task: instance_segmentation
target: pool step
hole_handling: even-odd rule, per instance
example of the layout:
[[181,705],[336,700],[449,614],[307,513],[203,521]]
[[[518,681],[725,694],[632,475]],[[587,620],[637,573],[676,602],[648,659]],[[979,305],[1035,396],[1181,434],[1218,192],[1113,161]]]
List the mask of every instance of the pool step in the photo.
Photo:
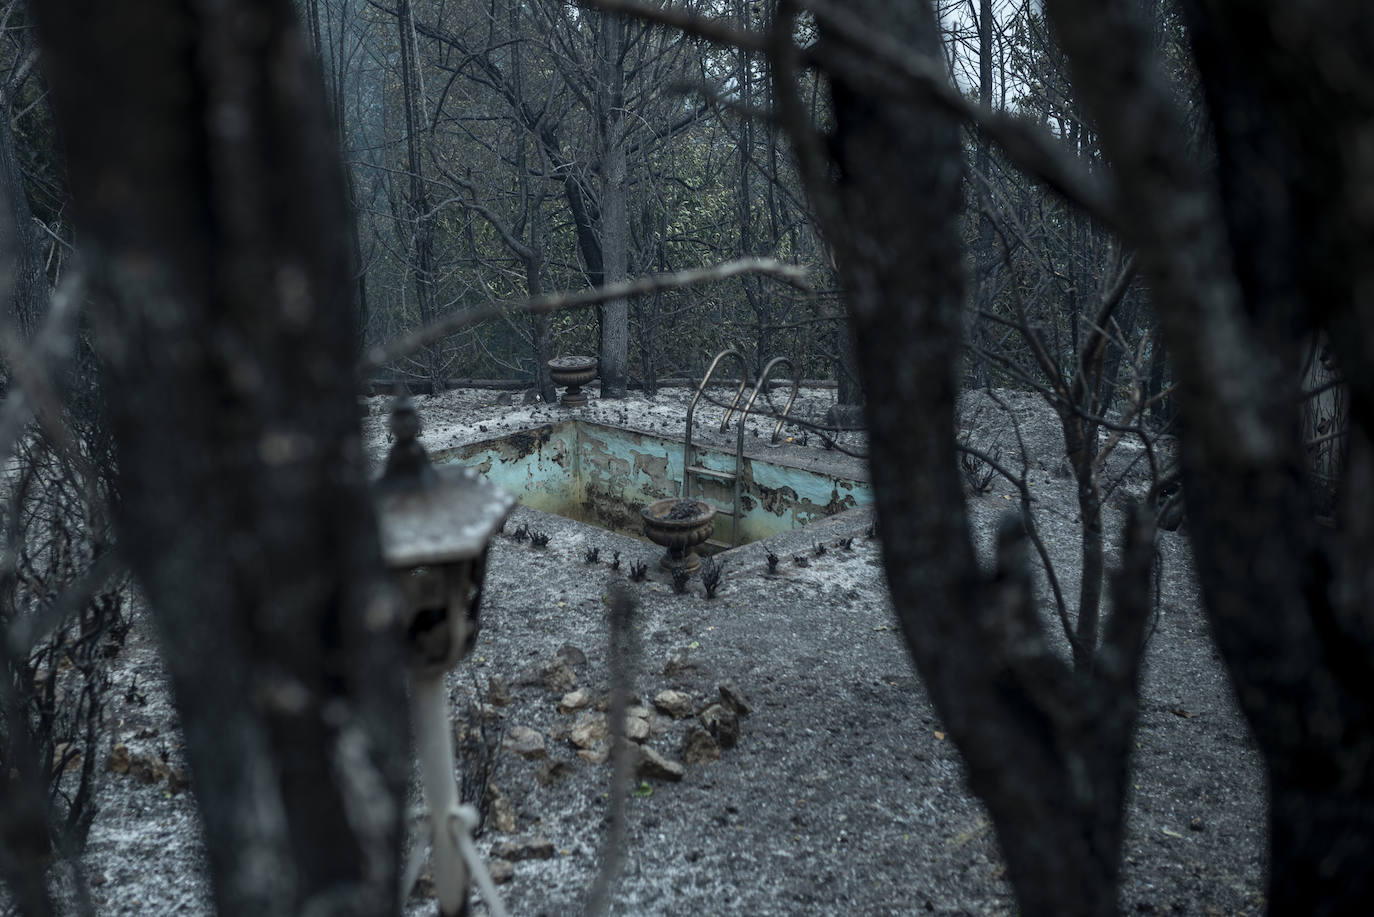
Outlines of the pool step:
[[716,470],[699,465],[692,465],[687,469],[691,474],[724,482],[733,482],[736,477],[735,473]]

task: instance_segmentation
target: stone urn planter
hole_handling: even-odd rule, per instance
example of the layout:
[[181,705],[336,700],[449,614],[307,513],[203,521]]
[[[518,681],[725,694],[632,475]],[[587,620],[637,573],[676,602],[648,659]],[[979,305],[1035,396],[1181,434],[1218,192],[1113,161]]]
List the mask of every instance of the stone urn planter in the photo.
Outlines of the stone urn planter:
[[645,536],[668,549],[660,561],[661,568],[670,570],[681,564],[689,574],[696,572],[701,566],[701,557],[692,549],[708,539],[714,531],[715,508],[701,500],[670,498],[654,502],[644,507],[641,512],[644,522]]
[[555,385],[567,386],[560,403],[568,407],[579,407],[587,404],[587,395],[581,391],[581,386],[590,382],[597,377],[598,363],[596,358],[585,356],[565,356],[552,359],[548,363],[551,378]]

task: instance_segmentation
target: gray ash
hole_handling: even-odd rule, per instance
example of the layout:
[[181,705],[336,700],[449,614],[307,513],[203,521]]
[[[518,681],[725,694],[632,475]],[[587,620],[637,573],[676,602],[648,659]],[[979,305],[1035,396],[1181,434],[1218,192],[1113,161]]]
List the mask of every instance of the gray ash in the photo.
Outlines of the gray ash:
[[672,520],[685,520],[694,518],[700,514],[700,507],[695,501],[689,500],[677,500],[673,505],[665,518]]

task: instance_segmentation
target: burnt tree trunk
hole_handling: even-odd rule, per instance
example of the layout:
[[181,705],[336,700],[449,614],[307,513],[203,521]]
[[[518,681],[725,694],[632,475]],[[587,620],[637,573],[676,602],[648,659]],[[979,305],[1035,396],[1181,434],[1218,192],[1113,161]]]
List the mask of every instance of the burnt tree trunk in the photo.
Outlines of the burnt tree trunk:
[[[1081,529],[1080,552],[1080,581],[1074,648],[1075,665],[1081,670],[1091,665],[1099,638],[1105,568],[1104,529],[1102,519],[1103,500],[1095,462],[1098,451],[1099,425],[1081,416],[1075,409],[1083,403],[1076,398],[1067,402],[1056,405],[1065,439],[1066,456],[1074,477]],[[1082,376],[1075,376],[1074,395],[1082,396]]]
[[[990,381],[990,370],[987,359],[981,351],[986,347],[986,328],[981,313],[993,308],[994,278],[998,258],[994,227],[990,213],[991,201],[987,189],[992,179],[990,141],[980,132],[975,137],[974,173],[972,177],[973,197],[978,202],[977,211],[978,236],[976,245],[973,307],[969,325],[969,337],[971,373],[970,384],[976,388],[986,387]],[[992,60],[994,20],[992,0],[980,0],[978,19],[979,55],[979,102],[985,112],[992,112],[994,90]]]
[[[1035,613],[1019,518],[1005,525],[995,574],[981,572],[972,545],[953,436],[957,367],[963,334],[961,147],[958,126],[924,94],[898,89],[863,43],[851,43],[819,17],[820,39],[808,54],[827,74],[836,127],[830,137],[818,137],[795,90],[799,52],[791,41],[797,6],[781,4],[773,54],[777,112],[786,125],[825,237],[831,241],[850,310],[860,368],[870,386],[883,386],[889,397],[869,400],[870,460],[888,578],[906,644],[937,710],[967,764],[970,785],[988,806],[1023,915],[1108,915],[1116,912],[1127,760],[1136,716],[1136,684],[1148,610],[1151,540],[1148,525],[1138,515],[1128,534],[1124,573],[1095,664],[1080,672],[1050,651]],[[845,6],[859,21],[933,59],[940,57],[938,26],[926,3],[895,9],[879,0],[864,0]]]
[[[530,315],[535,365],[535,387],[544,403],[553,403],[556,398],[556,388],[551,377],[549,362],[554,356],[551,323],[547,313],[536,312]],[[524,259],[528,297],[532,299],[543,294],[542,277],[543,260],[541,243],[536,239],[533,247]]]
[[[398,0],[397,13],[404,108],[405,114],[409,187],[406,203],[410,234],[410,270],[413,275],[420,325],[425,328],[436,320],[434,255],[433,251],[434,217],[422,170],[421,141],[425,123],[416,34],[410,0]],[[435,347],[426,347],[422,352],[423,374],[428,377],[435,395],[444,389],[444,368]]]
[[165,0],[129,6],[75,0],[35,4],[54,107],[64,137],[77,231],[95,278],[95,317],[107,382],[106,399],[118,448],[120,552],[139,580],[157,625],[186,740],[219,913],[267,915],[387,913],[395,909],[402,791],[408,768],[403,670],[393,630],[397,611],[379,553],[353,398],[356,333],[344,181],[308,43],[287,0],[208,5]]
[[48,291],[43,267],[42,242],[34,225],[28,197],[15,148],[15,140],[10,121],[9,99],[0,91],[0,183],[0,204],[4,205],[0,217],[0,249],[3,253],[0,269],[4,275],[0,294],[4,295],[4,309],[25,339],[33,333],[45,309]]
[[[612,284],[628,279],[629,229],[627,211],[628,188],[626,143],[624,66],[625,22],[620,15],[599,13],[598,60],[598,127],[600,147],[600,231],[602,262],[602,283]],[[599,325],[599,369],[602,398],[625,398],[628,384],[628,303],[623,299],[610,301],[598,307]]]
[[[1369,450],[1374,421],[1374,321],[1367,292],[1374,287],[1374,223],[1360,193],[1374,168],[1374,153],[1364,141],[1374,120],[1374,9],[1365,3],[1196,0],[1186,3],[1200,78],[1212,113],[1218,170],[1205,173],[1189,146],[1189,128],[1151,60],[1150,36],[1131,0],[1050,0],[1046,4],[1073,64],[1075,85],[1097,125],[1143,274],[1152,286],[1177,385],[1185,499],[1209,621],[1270,775],[1269,907],[1272,914],[1358,914],[1374,896],[1374,708],[1368,688],[1374,675],[1374,581],[1366,574],[1374,546],[1374,467]],[[1320,330],[1329,331],[1338,367],[1349,382],[1352,447],[1333,529],[1319,526],[1308,489],[1300,431],[1302,347]]]

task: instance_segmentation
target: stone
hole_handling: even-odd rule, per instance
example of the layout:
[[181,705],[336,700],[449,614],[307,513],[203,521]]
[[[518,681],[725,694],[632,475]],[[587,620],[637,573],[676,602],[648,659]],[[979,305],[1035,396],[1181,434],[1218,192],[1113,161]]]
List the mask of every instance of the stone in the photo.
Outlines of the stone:
[[503,741],[503,747],[507,750],[527,759],[539,759],[547,757],[547,751],[542,734],[532,728],[521,726],[511,726],[508,731]]
[[728,683],[717,686],[722,703],[734,711],[737,716],[746,717],[750,715],[753,709],[742,694],[734,685]]
[[609,757],[609,743],[602,742],[586,749],[579,749],[576,753],[578,758],[591,765],[600,765],[605,763]]
[[685,773],[683,766],[676,762],[666,758],[649,746],[640,746],[636,774],[642,779],[658,779],[670,781],[680,781]]
[[557,706],[558,713],[569,714],[584,710],[592,706],[593,698],[591,692],[585,689],[579,689],[563,695]]
[[141,782],[150,785],[159,781],[167,771],[166,766],[147,756],[137,755],[132,758],[129,773]]
[[492,706],[503,707],[510,705],[512,701],[510,687],[504,679],[498,676],[493,676],[488,682],[487,699]]
[[576,675],[566,661],[561,658],[554,658],[544,668],[542,674],[542,681],[547,690],[561,695],[572,691],[576,685]]
[[[625,728],[626,737],[637,742],[647,741],[651,734],[650,718],[654,715],[646,708],[637,705],[628,707],[626,711]],[[611,733],[610,714],[597,712],[589,715],[597,718],[597,725],[585,733],[578,732],[578,726],[585,722],[589,724],[593,722],[585,717],[579,719],[568,737],[578,746],[587,747],[578,739],[584,735],[592,742],[608,739]]]
[[486,825],[498,833],[505,834],[514,834],[517,826],[516,816],[512,805],[495,784],[488,784],[485,794],[487,809]]
[[721,704],[713,704],[701,712],[698,718],[702,725],[711,735],[723,749],[734,747],[739,738],[740,732],[738,716],[733,711]]
[[695,663],[690,661],[685,652],[679,652],[670,657],[663,670],[664,677],[672,678],[694,674],[700,670]]
[[630,716],[626,718],[625,729],[626,738],[639,743],[647,741],[650,736],[650,725],[647,717]]
[[584,652],[577,647],[571,644],[564,644],[557,650],[556,655],[570,666],[575,668],[587,665],[587,658]]
[[609,735],[609,725],[605,714],[589,712],[580,715],[569,733],[569,738],[572,743],[580,748],[588,749],[606,741]]
[[512,863],[527,860],[545,860],[552,859],[554,852],[553,844],[547,839],[541,836],[501,841],[492,846],[492,856]]
[[673,720],[667,717],[657,714],[655,714],[649,718],[650,733],[652,737],[656,738],[661,737],[671,731],[673,727]]
[[515,867],[513,863],[505,859],[495,858],[487,862],[487,869],[494,884],[499,885],[508,884],[515,876]]
[[575,773],[575,767],[566,761],[548,760],[539,767],[535,775],[536,779],[541,786],[547,787],[558,781]]
[[[595,709],[604,713],[610,710],[612,703],[612,695],[609,693],[604,693],[596,701]],[[641,701],[638,695],[632,693],[626,698],[627,709],[640,705]]]
[[688,729],[683,741],[682,756],[686,765],[700,765],[719,760],[721,756],[721,750],[719,745],[709,732],[697,725],[693,724]]
[[167,764],[159,759],[149,756],[130,752],[126,744],[120,743],[113,748],[106,762],[107,768],[115,773],[134,777],[144,784],[152,784],[170,775],[171,771]]
[[663,713],[676,719],[682,719],[694,715],[696,711],[694,701],[689,693],[670,689],[659,692],[653,699],[654,706]]
[[120,743],[115,745],[106,762],[107,769],[118,774],[127,774],[130,769],[130,753],[127,745]]

